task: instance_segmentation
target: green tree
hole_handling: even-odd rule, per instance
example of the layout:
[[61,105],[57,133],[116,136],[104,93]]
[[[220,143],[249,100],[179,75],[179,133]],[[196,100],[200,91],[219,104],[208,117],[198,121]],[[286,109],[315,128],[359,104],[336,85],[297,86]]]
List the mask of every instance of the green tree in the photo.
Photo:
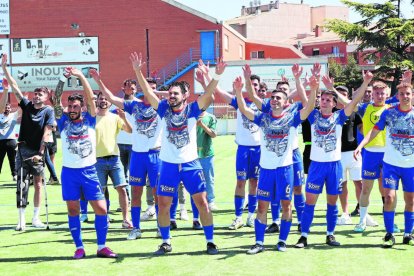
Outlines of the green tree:
[[[383,4],[366,4],[345,0],[341,0],[344,4],[353,9],[360,14],[363,19],[355,23],[351,23],[337,19],[331,20],[327,23],[326,27],[339,35],[344,41],[351,42],[358,41],[359,45],[356,51],[362,51],[366,49],[376,49],[372,52],[365,55],[365,59],[374,60],[379,67],[376,72],[380,77],[388,79],[393,76],[393,81],[391,85],[393,92],[398,83],[404,69],[414,69],[414,53],[408,52],[411,43],[414,43],[414,20],[411,18],[407,18],[401,13],[400,6],[402,0],[387,1]],[[378,59],[377,55],[381,56]]]
[[350,89],[354,88],[354,89],[358,88],[361,84],[363,80],[362,79],[362,74],[361,69],[352,55],[349,55],[347,61],[347,65],[341,65],[337,63],[333,58],[328,61],[329,71],[329,75],[335,79],[335,86],[340,85],[344,85]]

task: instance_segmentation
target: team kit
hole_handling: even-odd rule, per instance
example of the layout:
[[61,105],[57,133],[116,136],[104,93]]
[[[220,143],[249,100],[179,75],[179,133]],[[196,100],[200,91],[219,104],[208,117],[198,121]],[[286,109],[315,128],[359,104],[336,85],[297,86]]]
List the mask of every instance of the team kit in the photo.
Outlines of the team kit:
[[[237,109],[237,125],[235,139],[237,146],[235,170],[234,219],[228,227],[228,231],[235,231],[245,226],[254,227],[255,239],[247,254],[257,254],[265,250],[264,241],[265,233],[279,233],[276,251],[286,251],[293,220],[292,211],[294,206],[300,239],[291,247],[307,248],[316,204],[324,189],[326,194],[326,245],[335,247],[340,245],[335,236],[335,225],[352,224],[351,216],[360,216],[353,232],[361,233],[371,226],[378,226],[368,212],[371,191],[377,179],[383,202],[383,218],[386,232],[381,245],[390,249],[396,242],[394,234],[401,231],[394,222],[397,199],[396,192],[401,184],[405,201],[404,217],[403,244],[414,245],[413,229],[414,221],[414,119],[411,71],[404,72],[400,83],[393,93],[384,81],[376,80],[370,71],[362,71],[362,85],[352,93],[344,86],[334,86],[334,80],[328,76],[321,76],[321,65],[314,64],[309,77],[303,73],[303,68],[295,63],[291,70],[296,82],[292,89],[285,78],[278,82],[275,90],[269,91],[258,75],[253,75],[249,64],[241,68],[242,75],[233,81],[233,91],[225,91],[218,84],[227,64],[219,59],[213,71],[200,60],[195,79],[206,91],[194,101],[189,103],[190,86],[185,82],[173,82],[166,91],[157,91],[157,81],[143,77],[142,69],[144,64],[142,55],[134,52],[129,57],[137,79],[124,81],[123,97],[116,96],[105,85],[98,71],[92,69],[88,72],[100,89],[96,96],[82,71],[72,67],[67,67],[54,92],[44,88],[36,90],[31,101],[25,98],[7,68],[7,55],[3,55],[1,64],[7,81],[22,110],[22,120],[18,144],[19,152],[16,156],[17,176],[17,206],[19,210],[19,220],[16,230],[24,230],[28,192],[24,174],[30,172],[36,185],[41,186],[45,140],[55,122],[61,135],[62,169],[61,178],[62,196],[67,205],[69,229],[76,247],[73,258],[82,260],[86,255],[81,233],[80,200],[89,202],[95,214],[98,257],[115,258],[119,256],[106,245],[108,226],[108,207],[104,196],[109,176],[118,194],[125,227],[131,229],[126,239],[133,240],[143,237],[140,226],[141,200],[147,181],[154,196],[157,225],[156,235],[163,241],[154,254],[163,255],[172,252],[171,225],[171,209],[180,185],[184,185],[192,200],[193,210],[200,217],[199,229],[204,231],[206,242],[206,253],[212,255],[220,253],[214,238],[214,224],[206,174],[200,161],[197,142],[197,130],[200,126],[200,119],[214,100],[218,98]],[[125,178],[116,139],[121,130],[131,134],[132,144],[128,179]],[[61,103],[63,85],[70,76],[78,77],[84,90],[70,95],[65,108]],[[347,179],[353,180],[358,204],[353,212],[349,212]],[[304,151],[299,150],[299,134],[303,135]],[[137,82],[142,90],[141,96],[136,94]],[[338,198],[342,209],[342,216],[338,216]],[[266,218],[271,208],[271,224]],[[35,208],[40,206],[35,194]],[[242,218],[247,208],[247,220]],[[131,186],[130,196],[125,188]],[[49,99],[53,106],[44,104]],[[321,82],[325,88],[320,90]]]

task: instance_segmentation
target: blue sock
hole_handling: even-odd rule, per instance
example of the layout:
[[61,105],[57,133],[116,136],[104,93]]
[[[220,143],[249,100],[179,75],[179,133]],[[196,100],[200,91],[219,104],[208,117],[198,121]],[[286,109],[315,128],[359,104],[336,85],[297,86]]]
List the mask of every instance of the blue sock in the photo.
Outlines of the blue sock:
[[250,213],[254,213],[256,209],[257,205],[257,196],[255,195],[250,195],[249,193],[248,198],[248,204],[249,202],[248,208],[248,212]]
[[203,228],[207,243],[208,242],[213,242],[214,230],[214,226],[213,224],[208,226],[203,226]]
[[155,204],[155,209],[157,217],[158,219],[158,215],[159,209],[158,204]]
[[298,224],[299,223],[301,223],[301,220],[303,211],[305,204],[305,198],[303,194],[299,194],[301,195],[294,195],[294,204],[297,215]]
[[314,215],[314,213],[315,205],[309,205],[305,203],[305,206],[302,215],[302,220],[301,225],[302,233],[309,233],[310,231],[310,227],[312,223]]
[[383,211],[384,224],[386,229],[387,233],[393,233],[394,225],[394,223],[395,211]]
[[175,220],[176,218],[176,211],[178,204],[178,193],[176,193],[173,197],[172,203],[170,209],[170,220]]
[[266,224],[261,223],[258,219],[255,219],[255,229],[256,243],[260,243],[263,244],[264,242],[264,238],[265,234]]
[[140,219],[141,207],[139,206],[132,206],[131,209],[131,215],[132,221],[134,228],[139,229],[140,229]]
[[159,227],[161,234],[163,240],[167,240],[170,239],[170,226],[166,226],[164,227]]
[[281,223],[280,232],[279,236],[279,240],[284,241],[286,244],[286,241],[288,237],[290,230],[292,222],[292,221],[283,220],[282,218]]
[[69,228],[73,239],[77,248],[82,247],[83,247],[82,237],[81,232],[81,225],[79,216],[68,216],[68,218]]
[[107,209],[107,213],[109,213],[110,207],[110,200],[108,199],[106,199]]
[[405,224],[405,228],[404,233],[407,234],[411,234],[413,230],[414,224],[414,212],[410,212],[406,211],[404,212]]
[[273,222],[274,222],[279,219],[280,215],[280,211],[281,207],[280,201],[276,201],[271,203],[271,213]]
[[193,219],[197,219],[198,221],[199,217],[199,212],[197,207],[192,197],[191,200],[191,204],[193,215]]
[[108,226],[107,215],[95,215],[95,226],[97,238],[97,242],[98,246],[101,245],[105,245],[106,241],[107,232],[108,230]]
[[234,199],[235,209],[235,213],[236,217],[241,217],[243,213],[244,201],[244,197],[238,196],[236,195]]
[[334,232],[336,226],[338,215],[338,210],[337,205],[331,205],[327,204],[326,218],[327,224],[327,232],[329,233]]
[[88,210],[88,201],[84,200],[80,200],[80,208],[81,214],[87,214]]

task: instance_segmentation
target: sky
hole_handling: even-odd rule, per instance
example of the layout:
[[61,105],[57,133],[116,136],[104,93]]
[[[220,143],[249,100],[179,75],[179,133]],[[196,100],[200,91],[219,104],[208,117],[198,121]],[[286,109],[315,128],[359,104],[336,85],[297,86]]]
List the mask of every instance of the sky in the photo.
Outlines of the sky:
[[[253,0],[174,0],[197,10],[213,17],[219,20],[227,20],[235,17],[240,16],[240,11],[242,6],[249,6],[250,1],[255,1]],[[344,6],[339,0],[303,0],[304,4],[307,4],[311,6],[329,5],[333,5]],[[405,17],[412,18],[414,17],[414,9],[412,5],[410,5],[410,0],[403,0],[402,6],[402,10]],[[350,22],[355,22],[360,20],[360,16],[351,10],[350,11]],[[386,1],[376,0],[360,0],[357,2],[370,3],[383,3]],[[281,3],[297,3],[299,4],[302,0],[282,0]],[[261,4],[268,4],[271,0],[261,0]]]

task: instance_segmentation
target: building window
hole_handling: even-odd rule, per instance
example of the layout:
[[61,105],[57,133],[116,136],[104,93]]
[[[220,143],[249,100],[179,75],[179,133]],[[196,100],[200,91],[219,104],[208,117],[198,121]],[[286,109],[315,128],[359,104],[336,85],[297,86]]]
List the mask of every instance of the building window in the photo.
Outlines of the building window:
[[316,56],[320,55],[320,53],[319,48],[313,48],[312,52],[312,56]]
[[337,46],[333,46],[332,49],[332,53],[334,57],[339,57],[340,52],[339,51],[339,47]]
[[244,59],[244,56],[243,51],[244,53],[243,49],[243,45],[240,44],[239,47],[239,55],[240,59]]
[[224,50],[228,51],[229,49],[229,39],[228,35],[224,35],[224,42],[223,40],[224,46]]
[[264,51],[252,51],[251,54],[251,59],[263,59],[265,58]]

